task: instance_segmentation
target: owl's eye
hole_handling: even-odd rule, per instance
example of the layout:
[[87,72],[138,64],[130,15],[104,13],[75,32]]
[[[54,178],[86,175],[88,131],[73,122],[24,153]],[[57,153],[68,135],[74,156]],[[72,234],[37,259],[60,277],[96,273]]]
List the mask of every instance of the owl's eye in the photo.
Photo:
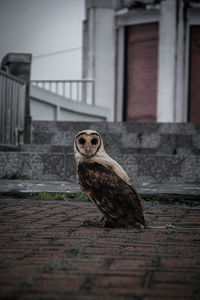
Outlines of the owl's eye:
[[91,141],[92,144],[95,145],[96,145],[98,141],[97,138],[93,138]]
[[79,144],[84,145],[85,143],[85,139],[81,138],[79,140]]

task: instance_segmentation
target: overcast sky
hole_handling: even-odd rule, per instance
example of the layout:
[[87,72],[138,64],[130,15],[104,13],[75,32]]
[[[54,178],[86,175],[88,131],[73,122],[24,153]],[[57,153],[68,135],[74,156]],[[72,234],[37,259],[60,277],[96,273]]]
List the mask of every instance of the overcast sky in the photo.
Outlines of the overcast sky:
[[[82,61],[82,23],[84,16],[84,0],[0,0],[0,61],[7,52],[28,52],[33,54],[32,71],[32,79],[72,79],[81,78]],[[68,49],[74,49],[74,51],[68,51]]]

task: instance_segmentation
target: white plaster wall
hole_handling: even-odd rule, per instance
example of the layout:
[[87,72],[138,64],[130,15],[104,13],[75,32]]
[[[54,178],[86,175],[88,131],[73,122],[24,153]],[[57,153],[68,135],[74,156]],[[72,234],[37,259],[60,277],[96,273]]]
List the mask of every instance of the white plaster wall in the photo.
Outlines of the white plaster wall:
[[115,80],[115,41],[114,18],[114,12],[112,9],[102,8],[96,8],[95,25],[95,43],[94,47],[95,57],[95,69],[94,73],[95,81],[95,104],[100,105],[104,107],[109,107],[111,110],[110,121],[114,121],[114,112]]
[[63,121],[67,121],[65,120],[72,121],[87,121],[85,122],[94,121],[103,121],[107,120],[102,118],[89,115],[85,115],[80,113],[70,111],[63,109],[61,109],[60,112],[60,119],[58,120]]
[[107,108],[100,107],[78,102],[61,96],[35,86],[31,85],[30,89],[31,105],[31,114],[33,120],[46,120],[79,121],[107,121],[110,114],[109,109]]
[[92,115],[91,111],[86,114],[84,114],[79,112],[73,111],[59,107],[59,119],[57,119],[57,106],[55,106],[46,102],[42,102],[37,99],[32,98],[31,101],[31,108],[32,120],[54,121],[56,120],[63,121],[76,121],[74,122],[81,121],[87,121],[85,122],[94,121],[106,121],[106,113],[103,117],[103,115],[99,116]]
[[35,99],[31,99],[30,104],[31,113],[33,121],[34,120],[45,120],[43,121],[51,120],[55,120],[56,112],[56,106],[52,106],[51,104],[44,103]]

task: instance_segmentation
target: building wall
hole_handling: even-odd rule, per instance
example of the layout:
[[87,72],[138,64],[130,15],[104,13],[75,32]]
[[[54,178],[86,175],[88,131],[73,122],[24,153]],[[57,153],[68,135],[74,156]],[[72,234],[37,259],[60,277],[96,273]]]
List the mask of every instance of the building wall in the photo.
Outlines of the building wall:
[[190,81],[190,30],[192,25],[200,25],[200,4],[195,1],[172,0],[154,1],[134,1],[130,0],[118,1],[108,1],[90,0],[86,1],[87,15],[87,39],[85,42],[84,54],[89,53],[88,60],[89,64],[85,66],[85,70],[90,70],[95,79],[96,91],[96,100],[98,103],[102,102],[112,106],[112,119],[122,122],[126,99],[124,90],[127,84],[124,69],[125,71],[126,51],[125,53],[126,37],[126,27],[141,24],[150,24],[157,21],[159,27],[158,48],[158,76],[157,95],[156,99],[157,105],[156,122],[185,122],[189,121],[188,116]]

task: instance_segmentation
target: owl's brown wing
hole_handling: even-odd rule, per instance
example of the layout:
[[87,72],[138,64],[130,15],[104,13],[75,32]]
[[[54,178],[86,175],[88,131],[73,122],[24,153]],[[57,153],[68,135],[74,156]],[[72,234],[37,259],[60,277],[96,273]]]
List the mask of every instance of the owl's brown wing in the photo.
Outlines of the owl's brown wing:
[[99,209],[105,216],[109,218],[113,221],[121,224],[124,223],[136,223],[138,222],[145,225],[145,219],[144,221],[143,211],[140,198],[133,186],[129,185],[118,176],[112,169],[95,162],[90,162],[84,161],[78,165],[78,173],[79,183],[81,187],[84,191],[88,193],[89,197],[94,201]]

